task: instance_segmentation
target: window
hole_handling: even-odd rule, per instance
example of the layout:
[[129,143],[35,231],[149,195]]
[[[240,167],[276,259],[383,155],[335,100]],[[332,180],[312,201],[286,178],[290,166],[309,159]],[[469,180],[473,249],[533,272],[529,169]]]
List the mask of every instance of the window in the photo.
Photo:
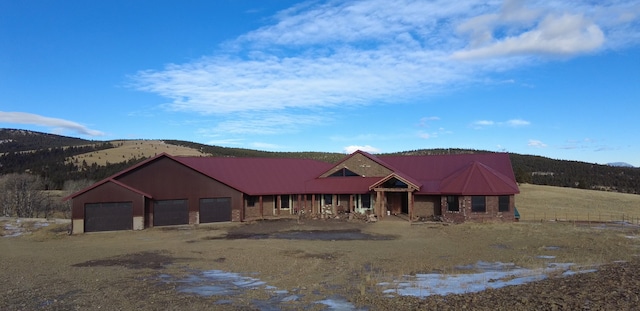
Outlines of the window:
[[361,175],[357,174],[350,170],[346,168],[343,168],[329,175],[329,177],[350,177],[359,176]]
[[247,207],[254,207],[257,200],[257,197],[255,196],[248,196],[246,197],[247,203]]
[[280,208],[283,209],[290,209],[290,196],[288,195],[281,195],[281,204]]
[[510,197],[508,196],[499,196],[499,212],[508,212],[509,210]]
[[324,194],[323,197],[323,204],[326,205],[331,205],[332,203],[332,201],[333,195],[329,194]]
[[392,178],[388,180],[383,184],[384,189],[385,188],[408,188],[408,185],[400,180],[399,180],[395,178]]
[[472,196],[471,198],[472,212],[486,212],[486,201],[485,196]]
[[369,194],[364,194],[360,196],[361,198],[361,208],[367,208],[367,209],[371,208],[371,195]]
[[447,205],[448,211],[454,212],[458,212],[459,210],[459,203],[458,196],[447,196]]

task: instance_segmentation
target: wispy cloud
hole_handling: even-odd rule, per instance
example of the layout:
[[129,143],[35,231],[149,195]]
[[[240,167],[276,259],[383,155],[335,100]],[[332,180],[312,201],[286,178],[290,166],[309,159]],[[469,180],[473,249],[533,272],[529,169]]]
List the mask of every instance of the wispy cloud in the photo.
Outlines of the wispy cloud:
[[486,120],[477,120],[479,121],[474,121],[471,125],[471,127],[476,129],[480,129],[491,126],[495,125],[495,123],[494,121]]
[[440,118],[436,116],[432,116],[430,117],[424,117],[420,119],[419,123],[419,127],[430,127],[432,121],[439,121],[440,119]]
[[[284,111],[302,120],[308,120],[328,110],[345,107],[410,101],[478,81],[494,71],[534,65],[549,56],[561,55],[566,57],[640,43],[639,7],[634,0],[623,0],[608,4],[547,1],[525,2],[516,1],[490,2],[471,0],[455,1],[365,0],[355,1],[306,2],[275,14],[272,23],[223,44],[215,53],[191,62],[167,65],[163,69],[140,71],[131,77],[133,87],[163,96],[171,101],[165,106],[171,110],[227,117],[217,128],[222,131],[227,130],[236,133],[280,133],[281,125],[276,122],[262,122],[252,127],[261,116]],[[289,129],[308,126],[310,122],[289,123]],[[229,117],[239,113],[245,114],[243,118]]]
[[[561,12],[524,7],[524,1],[512,0],[506,0],[501,11],[497,13],[490,13],[477,16],[465,22],[458,27],[458,32],[469,35],[470,43],[467,48],[453,53],[452,57],[458,59],[475,59],[508,56],[543,54],[573,55],[592,51],[604,45],[605,36],[602,30],[594,21],[580,13]],[[501,37],[496,35],[500,27],[507,27],[507,31]],[[525,30],[519,31],[513,31],[518,28]]]
[[496,126],[519,127],[527,126],[531,124],[530,122],[525,120],[519,119],[512,119],[510,120],[505,121],[501,122],[498,122],[490,120],[482,120],[474,121],[471,125],[472,128],[477,129],[483,129],[489,127]]
[[21,124],[29,124],[52,128],[55,133],[62,134],[66,131],[69,131],[83,135],[92,136],[101,136],[105,134],[100,131],[91,129],[76,122],[57,118],[53,118],[24,112],[6,112],[0,111],[0,122],[4,123]]
[[348,154],[350,154],[359,150],[364,151],[370,153],[380,153],[381,150],[375,147],[368,145],[362,146],[356,145],[352,145],[350,146],[344,147],[344,152]]
[[512,127],[518,127],[527,126],[531,124],[530,122],[525,120],[519,119],[512,119],[505,122],[503,123],[506,125]]
[[527,144],[529,147],[540,148],[546,148],[548,145],[539,140],[531,139],[530,139]]

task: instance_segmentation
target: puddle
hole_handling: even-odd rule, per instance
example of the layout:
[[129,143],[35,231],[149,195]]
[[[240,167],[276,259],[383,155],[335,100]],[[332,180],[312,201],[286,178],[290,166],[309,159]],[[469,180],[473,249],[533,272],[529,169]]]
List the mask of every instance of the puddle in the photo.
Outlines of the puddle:
[[322,310],[340,310],[351,311],[368,310],[357,308],[343,297],[339,296],[331,296],[322,300],[306,303],[303,301],[304,295],[300,293],[295,289],[291,291],[271,286],[252,275],[247,275],[219,270],[210,270],[190,275],[183,278],[177,278],[167,274],[162,274],[158,276],[163,283],[177,284],[176,288],[178,292],[182,293],[208,297],[221,297],[214,303],[217,305],[231,305],[235,304],[234,296],[240,296],[248,291],[259,290],[269,294],[270,298],[262,300],[256,299],[251,300],[252,308],[262,311],[280,310],[284,308],[289,309],[293,308],[298,309],[313,309],[314,305],[322,304],[326,307]]
[[293,231],[279,232],[267,234],[245,233],[231,233],[224,237],[226,239],[274,239],[297,240],[308,240],[331,241],[369,240],[390,240],[395,239],[395,237],[386,235],[375,235],[364,233],[359,230],[324,230],[320,231],[303,230],[299,231]]
[[549,263],[546,268],[536,269],[527,269],[519,267],[512,263],[490,263],[481,261],[476,264],[456,267],[459,270],[473,271],[473,273],[455,274],[442,274],[438,273],[407,275],[400,279],[378,283],[383,292],[392,297],[397,296],[405,296],[426,297],[432,295],[460,294],[478,292],[491,288],[495,289],[507,286],[520,285],[545,279],[548,274],[560,272],[564,275],[569,275],[580,273],[594,272],[597,270],[585,270],[573,271],[569,269],[575,264],[569,263]]
[[88,267],[111,266],[122,267],[130,269],[153,269],[157,270],[162,269],[173,263],[173,258],[163,251],[157,251],[153,252],[142,252],[110,257],[105,259],[91,260],[85,262],[73,264],[72,267]]

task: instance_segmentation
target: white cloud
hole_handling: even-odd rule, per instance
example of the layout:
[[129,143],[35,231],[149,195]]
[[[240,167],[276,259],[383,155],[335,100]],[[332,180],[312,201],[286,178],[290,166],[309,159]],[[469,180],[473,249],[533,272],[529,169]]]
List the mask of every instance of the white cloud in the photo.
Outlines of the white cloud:
[[530,125],[530,122],[525,120],[519,119],[513,119],[505,122],[506,125],[512,127],[519,127],[526,126]]
[[356,145],[352,145],[350,146],[344,147],[344,152],[348,154],[354,153],[355,152],[359,150],[364,151],[370,153],[379,153],[380,151],[380,149],[373,147],[369,145],[361,146]]
[[[597,25],[580,15],[563,14],[558,16],[551,14],[543,19],[536,28],[528,31],[493,42],[488,45],[454,52],[451,56],[455,59],[468,59],[489,58],[503,56],[541,54],[573,55],[596,50],[604,44],[605,38],[603,31]],[[484,37],[482,41],[488,41]]]
[[440,119],[440,118],[436,116],[433,116],[429,117],[425,117],[421,118],[419,123],[419,127],[429,127],[430,125],[430,121],[439,121]]
[[472,128],[476,129],[480,129],[491,126],[495,125],[495,122],[490,120],[477,120],[479,121],[474,121],[471,125]]
[[427,139],[436,138],[438,134],[434,133],[419,132],[418,135],[419,137],[423,139]]
[[[640,42],[640,31],[637,26],[638,6],[631,0],[622,0],[604,5],[590,3],[558,2],[485,1],[471,0],[454,1],[444,0],[425,1],[407,0],[364,0],[351,1],[304,2],[276,14],[269,24],[227,42],[212,54],[190,62],[168,65],[158,70],[143,70],[131,76],[132,87],[159,95],[170,100],[164,107],[171,110],[224,117],[217,129],[238,133],[281,133],[280,123],[259,122],[260,115],[285,112],[290,116],[306,120],[322,114],[331,109],[398,102],[414,102],[436,93],[483,80],[494,71],[534,65],[549,55],[571,56]],[[290,124],[287,130],[310,125],[307,121]],[[250,117],[244,118],[229,117],[240,113]],[[463,62],[456,59],[475,59],[475,62]],[[606,16],[616,16],[612,23]]]
[[259,113],[253,114],[244,112],[235,114],[223,119],[213,127],[208,129],[200,129],[209,133],[210,135],[241,134],[255,134],[270,135],[296,132],[298,127],[306,125],[314,124],[318,125],[323,123],[324,117],[320,116],[306,115],[295,115],[283,113]]
[[497,122],[490,120],[480,120],[476,121],[471,124],[471,127],[475,129],[482,129],[487,127],[496,126],[520,127],[522,127],[530,125],[530,122],[525,120],[519,119],[512,119],[507,121],[501,122]]
[[548,145],[539,140],[530,139],[527,144],[529,147],[540,148],[546,148],[547,146]]
[[0,111],[0,122],[16,124],[28,124],[49,127],[51,127],[55,133],[63,133],[66,131],[71,131],[82,135],[93,136],[101,136],[105,134],[101,131],[90,129],[85,126],[75,122],[67,120],[42,116],[40,115],[22,112],[6,112]]

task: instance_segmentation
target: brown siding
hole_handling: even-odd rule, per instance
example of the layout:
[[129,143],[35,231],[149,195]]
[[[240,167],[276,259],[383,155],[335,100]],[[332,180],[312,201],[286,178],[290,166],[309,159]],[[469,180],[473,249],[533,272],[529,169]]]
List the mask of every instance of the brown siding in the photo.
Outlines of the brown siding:
[[168,158],[158,158],[158,159],[124,175],[118,177],[118,180],[136,189],[152,195],[154,200],[179,199],[187,199],[189,203],[190,219],[190,223],[194,223],[196,220],[195,214],[199,212],[199,198],[232,197],[232,210],[237,211],[232,214],[237,215],[232,221],[241,221],[242,211],[243,202],[242,193],[234,189]]
[[416,195],[414,198],[414,217],[420,217],[429,218],[437,214],[440,214],[440,196],[435,196]]
[[321,176],[322,177],[326,177],[343,168],[346,168],[353,172],[358,174],[362,176],[371,177],[383,177],[388,175],[392,173],[392,171],[361,154],[356,154],[351,157],[347,159],[339,164],[334,168]]
[[84,210],[85,204],[90,203],[115,202],[133,202],[133,216],[144,216],[144,203],[145,201],[143,195],[122,187],[121,186],[111,182],[107,182],[78,196],[73,199],[72,208],[72,219],[84,219]]
[[269,195],[267,196],[263,196],[262,199],[263,208],[262,213],[263,216],[272,216],[276,213],[274,213],[275,207],[275,196]]

